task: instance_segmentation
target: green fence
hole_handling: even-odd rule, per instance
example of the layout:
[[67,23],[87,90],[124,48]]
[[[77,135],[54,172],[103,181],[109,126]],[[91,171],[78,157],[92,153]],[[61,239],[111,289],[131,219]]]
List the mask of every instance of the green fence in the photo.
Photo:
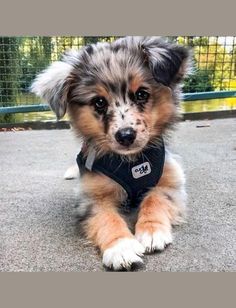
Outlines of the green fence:
[[[94,43],[98,41],[112,41],[117,37],[0,37],[0,122],[9,122],[14,121],[14,113],[35,112],[48,111],[48,107],[42,104],[40,100],[29,92],[29,87],[35,76],[51,62],[59,59],[64,51],[71,48],[79,48],[87,44]],[[225,106],[231,109],[236,108],[235,96],[236,90],[236,37],[200,37],[192,36],[184,37],[180,36],[176,37],[168,37],[169,40],[192,47],[194,55],[194,64],[195,68],[193,73],[185,82],[183,87],[185,104],[190,106],[189,101],[200,100],[201,103],[203,100],[216,98],[228,100]]]

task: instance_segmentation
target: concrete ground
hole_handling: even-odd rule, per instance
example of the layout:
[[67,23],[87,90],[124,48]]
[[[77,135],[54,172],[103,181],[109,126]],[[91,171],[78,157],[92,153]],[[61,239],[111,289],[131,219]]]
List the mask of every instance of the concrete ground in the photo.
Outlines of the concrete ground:
[[[63,175],[68,166],[73,162],[77,148],[76,142],[69,130],[6,132],[0,133],[0,271],[104,271],[101,261],[97,250],[88,244],[78,233],[78,223],[73,214],[73,205],[75,201],[74,188],[77,184],[76,180],[70,181],[63,180]],[[186,171],[187,181],[189,216],[187,224],[174,228],[174,243],[163,252],[158,254],[148,255],[144,257],[145,266],[140,270],[145,271],[236,271],[236,265],[236,119],[210,120],[210,127],[197,128],[197,125],[207,122],[184,122],[180,124],[179,129],[173,136],[173,150],[182,156],[182,162]]]

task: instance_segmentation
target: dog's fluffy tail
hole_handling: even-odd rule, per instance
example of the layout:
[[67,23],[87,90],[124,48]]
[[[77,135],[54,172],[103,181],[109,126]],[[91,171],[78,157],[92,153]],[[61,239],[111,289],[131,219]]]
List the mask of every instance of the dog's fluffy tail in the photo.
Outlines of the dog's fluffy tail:
[[70,166],[66,171],[64,175],[64,179],[66,180],[70,180],[75,179],[79,177],[79,169],[77,164],[73,164],[75,165]]

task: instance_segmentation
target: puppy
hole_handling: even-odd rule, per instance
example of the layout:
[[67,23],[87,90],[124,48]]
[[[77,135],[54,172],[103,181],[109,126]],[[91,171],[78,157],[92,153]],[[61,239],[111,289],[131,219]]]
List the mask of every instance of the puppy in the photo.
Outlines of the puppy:
[[[104,266],[115,270],[130,269],[136,263],[141,263],[143,254],[162,250],[172,242],[172,225],[179,224],[184,219],[186,194],[184,173],[172,155],[166,148],[167,136],[179,118],[179,104],[181,89],[180,84],[189,69],[190,58],[189,51],[181,46],[169,43],[159,37],[125,37],[110,43],[105,42],[86,46],[77,51],[72,50],[64,54],[62,60],[53,63],[36,78],[32,86],[32,91],[48,102],[58,118],[63,117],[67,110],[75,133],[83,140],[82,149],[77,158],[77,162],[80,169],[80,204],[78,211],[86,237],[100,249]],[[133,233],[129,228],[121,212],[124,209],[138,212]]]

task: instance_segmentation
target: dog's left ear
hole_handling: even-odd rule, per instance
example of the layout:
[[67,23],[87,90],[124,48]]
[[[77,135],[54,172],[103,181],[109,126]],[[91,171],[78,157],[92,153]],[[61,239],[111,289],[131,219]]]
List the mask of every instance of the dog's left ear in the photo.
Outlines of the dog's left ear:
[[156,81],[166,86],[172,87],[181,81],[190,70],[190,51],[186,48],[182,46],[165,42],[159,38],[151,37],[152,38],[147,38],[143,41],[142,46],[143,51],[148,62],[150,68]]
[[67,101],[69,90],[69,86],[68,79],[74,67],[79,60],[79,52],[71,50],[65,53],[61,61],[57,61],[53,63],[46,69],[38,75],[32,84],[30,88],[31,92],[35,94],[40,97],[48,103],[51,108],[55,113],[58,119],[62,118],[65,115],[67,107]]

